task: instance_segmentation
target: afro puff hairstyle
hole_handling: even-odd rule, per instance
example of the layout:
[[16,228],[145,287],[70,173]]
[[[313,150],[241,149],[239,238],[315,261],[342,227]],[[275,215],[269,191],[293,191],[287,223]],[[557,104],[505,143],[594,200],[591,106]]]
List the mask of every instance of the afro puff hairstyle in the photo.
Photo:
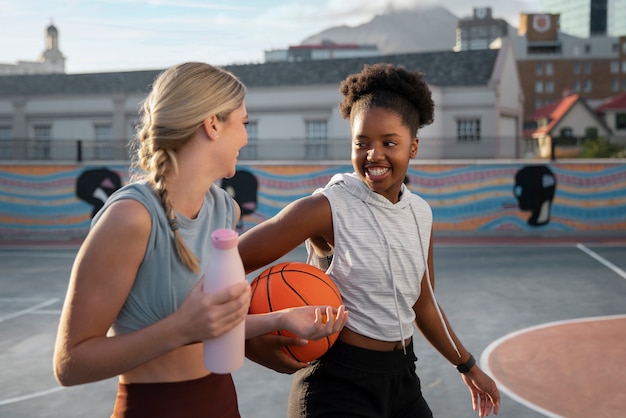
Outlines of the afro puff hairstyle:
[[380,63],[372,65],[365,65],[361,73],[349,75],[342,83],[339,90],[343,97],[339,107],[342,117],[351,121],[358,112],[374,108],[382,108],[397,114],[401,117],[405,125],[415,134],[421,128],[433,122],[434,116],[434,105],[429,88],[423,78],[423,74],[418,72],[410,72],[404,68],[395,66],[391,64]]

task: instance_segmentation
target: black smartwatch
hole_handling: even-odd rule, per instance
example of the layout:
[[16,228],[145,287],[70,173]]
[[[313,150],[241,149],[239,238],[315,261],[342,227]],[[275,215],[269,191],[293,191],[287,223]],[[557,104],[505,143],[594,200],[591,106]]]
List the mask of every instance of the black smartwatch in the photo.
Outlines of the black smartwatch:
[[465,373],[469,372],[472,367],[476,364],[476,361],[473,355],[470,352],[470,356],[467,362],[456,366],[457,370],[461,373]]

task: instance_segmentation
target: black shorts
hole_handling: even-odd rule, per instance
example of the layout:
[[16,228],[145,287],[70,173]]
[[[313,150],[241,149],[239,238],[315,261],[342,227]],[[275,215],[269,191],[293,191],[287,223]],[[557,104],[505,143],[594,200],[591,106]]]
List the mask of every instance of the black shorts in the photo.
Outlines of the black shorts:
[[117,397],[112,418],[203,418],[207,417],[232,418],[240,418],[234,383],[230,374],[210,374],[205,377],[189,381],[154,383],[133,383],[127,384],[119,383]]
[[406,354],[401,350],[386,352],[367,350],[337,341],[326,354],[310,366],[295,373],[288,405],[288,414],[289,418],[314,417],[335,418],[358,417],[385,418],[390,417],[432,418],[432,412],[422,395],[420,382],[415,370],[416,357],[413,350],[412,341],[406,349]]

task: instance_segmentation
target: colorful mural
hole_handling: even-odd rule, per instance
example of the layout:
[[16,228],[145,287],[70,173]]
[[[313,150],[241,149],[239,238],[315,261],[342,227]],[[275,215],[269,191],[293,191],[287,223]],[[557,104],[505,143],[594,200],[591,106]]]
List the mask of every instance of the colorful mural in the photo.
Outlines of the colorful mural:
[[[626,162],[557,162],[553,164],[525,164],[521,161],[517,163],[461,164],[446,162],[413,163],[408,170],[407,185],[428,201],[433,209],[435,230],[449,233],[520,233],[536,231],[559,232],[626,233]],[[77,165],[0,165],[0,241],[62,241],[83,239],[87,232],[95,203],[78,196],[78,179],[86,173],[104,173],[101,198],[117,187],[117,175],[122,185],[128,182],[128,167],[124,165],[97,167]],[[308,194],[325,184],[337,172],[351,171],[351,164],[335,165],[249,165],[238,167],[246,181],[225,181],[223,187],[233,195],[245,200],[241,229],[246,229],[274,215],[288,203]]]

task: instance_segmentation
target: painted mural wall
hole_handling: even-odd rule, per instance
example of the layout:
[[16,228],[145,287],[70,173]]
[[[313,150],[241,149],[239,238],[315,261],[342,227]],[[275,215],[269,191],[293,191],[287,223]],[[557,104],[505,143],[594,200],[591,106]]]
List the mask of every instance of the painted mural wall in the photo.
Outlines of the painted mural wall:
[[[557,162],[549,165],[542,162],[489,163],[419,162],[409,168],[407,182],[409,188],[427,200],[433,208],[435,230],[448,235],[471,233],[490,234],[571,233],[626,234],[626,161],[608,161],[604,162]],[[129,181],[128,167],[124,165],[92,166],[79,165],[0,165],[0,241],[28,242],[33,241],[79,241],[85,237],[92,217],[109,195]],[[239,228],[246,229],[274,215],[289,202],[309,194],[326,183],[334,173],[352,171],[351,164],[347,163],[334,165],[239,165],[237,176],[220,184],[241,204],[243,216]]]

